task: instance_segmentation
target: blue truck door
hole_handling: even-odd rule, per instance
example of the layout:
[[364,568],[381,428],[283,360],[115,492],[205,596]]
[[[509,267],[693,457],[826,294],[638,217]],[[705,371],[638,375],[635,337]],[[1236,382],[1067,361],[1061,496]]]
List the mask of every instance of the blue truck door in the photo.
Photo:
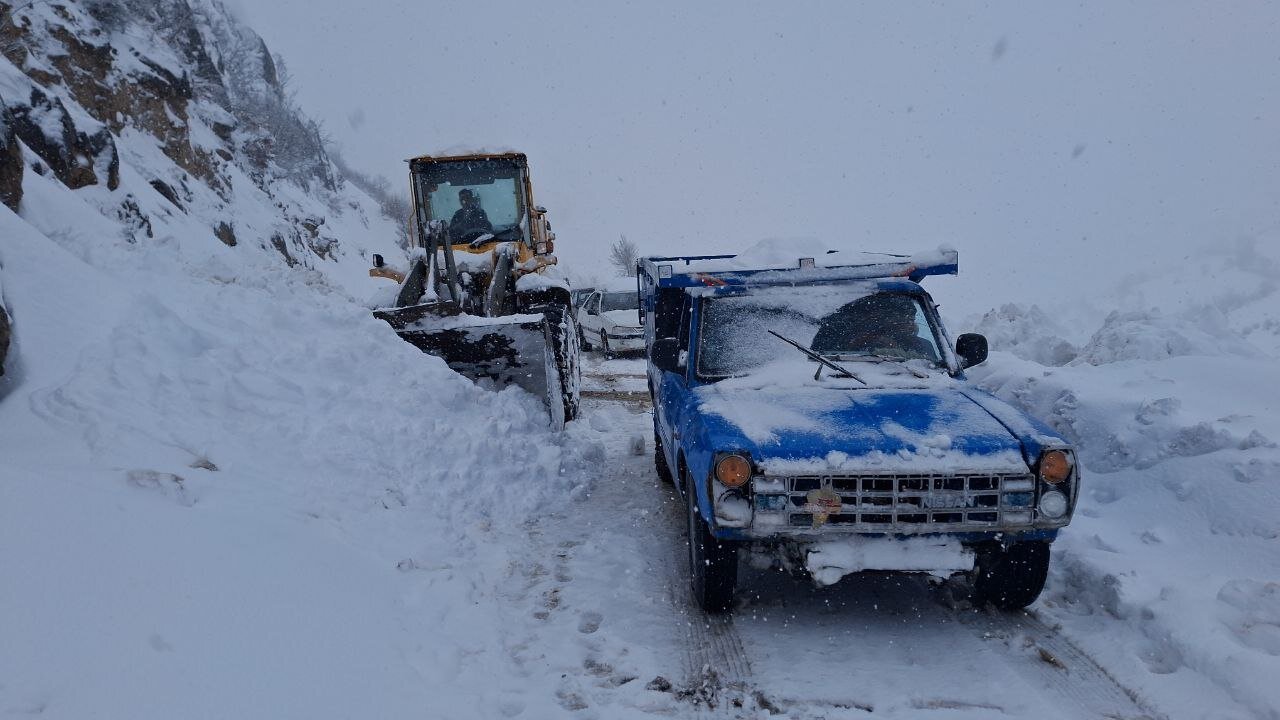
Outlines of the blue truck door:
[[[658,431],[667,455],[669,466],[674,473],[678,473],[679,439],[677,431],[680,421],[679,412],[687,392],[687,376],[688,370],[687,366],[676,372],[661,372],[654,405]],[[686,294],[682,293],[679,327],[680,348],[682,356],[687,357],[689,345],[689,320],[691,313],[691,298]]]

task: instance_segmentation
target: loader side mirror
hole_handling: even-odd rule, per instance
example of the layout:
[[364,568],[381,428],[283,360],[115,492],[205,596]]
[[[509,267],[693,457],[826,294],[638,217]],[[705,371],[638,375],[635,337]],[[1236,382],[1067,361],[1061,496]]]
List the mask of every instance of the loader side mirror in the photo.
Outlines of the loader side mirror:
[[957,338],[956,353],[960,360],[961,369],[971,367],[986,361],[988,354],[988,343],[984,335],[973,333],[964,333]]
[[385,266],[385,261],[383,256],[379,254],[373,254],[372,259],[374,268],[381,268]]
[[653,342],[650,352],[650,360],[655,367],[664,372],[678,372],[680,365],[679,359],[680,351],[678,338],[661,338]]

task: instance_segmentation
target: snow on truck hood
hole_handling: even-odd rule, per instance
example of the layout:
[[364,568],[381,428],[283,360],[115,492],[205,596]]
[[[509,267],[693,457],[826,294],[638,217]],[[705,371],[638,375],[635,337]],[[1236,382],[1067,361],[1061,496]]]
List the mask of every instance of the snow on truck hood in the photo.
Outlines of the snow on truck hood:
[[1064,441],[1024,414],[960,381],[939,373],[939,377],[902,379],[896,387],[862,387],[850,380],[818,381],[799,384],[764,386],[735,379],[697,388],[709,438],[716,448],[750,450],[755,461],[769,474],[799,474],[833,472],[1028,472],[1027,458],[1035,458],[1044,445]]

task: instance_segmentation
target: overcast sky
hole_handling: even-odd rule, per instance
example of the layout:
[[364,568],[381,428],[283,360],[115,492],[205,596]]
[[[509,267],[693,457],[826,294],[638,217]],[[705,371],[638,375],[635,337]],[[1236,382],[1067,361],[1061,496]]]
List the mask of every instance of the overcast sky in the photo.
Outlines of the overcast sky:
[[899,252],[950,244],[961,251],[961,279],[936,289],[969,311],[1017,299],[1064,306],[1144,265],[1152,252],[1182,253],[1247,236],[1280,243],[1280,2],[1024,3],[831,3],[643,2],[341,2],[337,0],[237,1],[238,10],[288,63],[302,108],[322,121],[354,166],[404,184],[407,156],[460,145],[515,148],[528,153],[539,203],[549,207],[562,260],[582,272],[603,262],[609,245],[623,233],[649,253],[731,252],[764,237],[818,236],[838,246]]

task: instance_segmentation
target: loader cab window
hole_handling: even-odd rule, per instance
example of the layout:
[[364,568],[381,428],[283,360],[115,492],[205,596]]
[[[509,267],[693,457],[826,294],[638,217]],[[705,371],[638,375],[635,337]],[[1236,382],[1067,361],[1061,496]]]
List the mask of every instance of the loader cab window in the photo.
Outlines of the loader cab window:
[[[440,220],[449,223],[459,217],[468,219],[458,227],[450,227],[454,234],[464,230],[464,237],[454,237],[455,241],[469,241],[488,231],[502,240],[524,240],[524,234],[520,226],[524,215],[523,190],[520,168],[510,163],[484,160],[430,165],[421,170],[419,178],[423,188],[429,219]],[[460,215],[465,203],[471,206]]]

